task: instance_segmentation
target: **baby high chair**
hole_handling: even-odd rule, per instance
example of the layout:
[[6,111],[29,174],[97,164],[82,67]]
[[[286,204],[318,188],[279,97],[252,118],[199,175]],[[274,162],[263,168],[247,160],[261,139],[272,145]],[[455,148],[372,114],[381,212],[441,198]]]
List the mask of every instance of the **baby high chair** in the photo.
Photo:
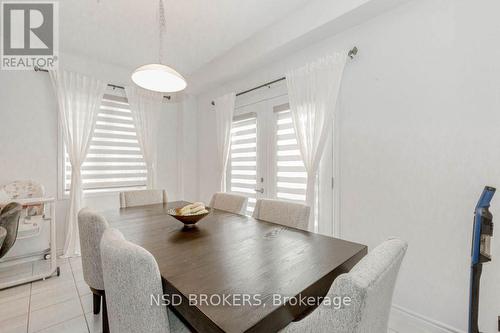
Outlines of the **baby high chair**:
[[16,181],[0,187],[0,206],[9,206],[13,202],[18,204],[20,217],[16,225],[17,231],[15,235],[12,231],[7,230],[7,234],[0,251],[0,268],[27,263],[42,259],[50,260],[49,270],[30,276],[19,277],[12,281],[0,281],[0,289],[49,277],[55,272],[59,275],[60,271],[56,264],[55,214],[53,198],[45,198],[44,187],[33,181]]
[[[44,209],[44,204],[33,203],[24,205],[22,210],[17,237],[17,240],[39,237],[43,229]],[[25,200],[39,199],[44,197],[45,193],[43,186],[31,180],[25,181],[15,181],[0,188],[0,200],[7,202],[16,202],[20,200]],[[43,247],[48,249],[48,233],[35,241],[33,240],[27,244],[22,244],[11,250],[7,258],[14,258],[23,257],[27,254],[35,252]]]
[[15,243],[17,238],[18,232],[19,221],[21,213],[22,207],[19,203],[11,202],[2,208],[0,215],[0,225],[6,232],[3,243],[0,247],[0,259],[6,255]]

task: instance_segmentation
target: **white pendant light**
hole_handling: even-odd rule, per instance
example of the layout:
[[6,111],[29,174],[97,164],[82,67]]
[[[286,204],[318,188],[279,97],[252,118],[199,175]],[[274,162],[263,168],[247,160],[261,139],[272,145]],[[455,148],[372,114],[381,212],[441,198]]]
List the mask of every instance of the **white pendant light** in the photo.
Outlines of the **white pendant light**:
[[165,27],[165,20],[163,0],[159,0],[159,63],[155,64],[149,64],[138,67],[132,74],[131,78],[134,83],[145,89],[157,92],[170,93],[181,91],[185,89],[187,85],[187,83],[183,76],[172,68],[161,63],[163,59],[163,34]]
[[184,78],[175,70],[165,65],[159,64],[146,64],[148,65],[141,66],[134,71],[131,77],[134,83],[143,88],[149,90],[168,93],[181,91],[186,88],[187,84]]

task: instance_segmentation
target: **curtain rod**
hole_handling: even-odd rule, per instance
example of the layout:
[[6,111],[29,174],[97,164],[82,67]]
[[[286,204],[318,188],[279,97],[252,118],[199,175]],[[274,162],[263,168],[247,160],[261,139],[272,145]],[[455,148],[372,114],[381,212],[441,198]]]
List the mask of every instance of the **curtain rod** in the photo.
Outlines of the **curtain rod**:
[[[240,96],[248,93],[261,88],[265,87],[284,80],[287,78],[285,77],[281,77],[281,78],[273,80],[274,81],[267,82],[263,84],[253,88],[237,93],[236,96]],[[357,56],[358,50],[356,46],[349,50],[348,55],[352,60],[356,54]],[[211,105],[215,106],[215,102],[211,100]]]
[[[125,87],[122,86],[109,83],[106,85],[114,89],[120,89],[125,90]],[[36,72],[47,72],[48,74],[48,70],[41,68],[37,66],[34,66],[35,73]],[[171,96],[163,96],[163,98],[167,98],[165,99],[169,100],[171,99]]]

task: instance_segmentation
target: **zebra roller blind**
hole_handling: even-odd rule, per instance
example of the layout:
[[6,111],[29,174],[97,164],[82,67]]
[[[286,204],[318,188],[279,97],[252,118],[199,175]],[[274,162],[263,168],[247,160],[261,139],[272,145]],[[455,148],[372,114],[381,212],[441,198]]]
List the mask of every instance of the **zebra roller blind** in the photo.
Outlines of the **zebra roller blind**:
[[292,115],[288,105],[283,106],[275,109],[275,113],[277,125],[276,140],[276,181],[276,197],[279,199],[305,202],[306,196],[307,173],[301,157],[296,135],[293,124]]
[[[147,180],[147,170],[137,138],[131,111],[126,97],[118,91],[104,94],[102,101],[91,143],[87,156],[82,166],[82,178],[84,193],[132,189],[145,188]],[[64,170],[65,190],[69,191],[71,183],[71,166],[68,155],[65,154]]]
[[250,113],[233,118],[231,134],[232,132],[230,155],[227,169],[228,171],[226,179],[226,191],[243,195],[249,197],[247,210],[247,214],[251,215],[254,209],[256,201],[256,194],[255,189],[257,185],[257,118],[255,113]]

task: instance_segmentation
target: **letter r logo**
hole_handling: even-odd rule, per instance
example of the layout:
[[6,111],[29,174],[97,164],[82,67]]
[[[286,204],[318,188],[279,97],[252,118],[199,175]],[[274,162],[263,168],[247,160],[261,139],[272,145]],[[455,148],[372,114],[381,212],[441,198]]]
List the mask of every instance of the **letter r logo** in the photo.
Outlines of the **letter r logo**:
[[53,55],[54,47],[54,4],[37,2],[33,3],[17,2],[4,2],[2,5],[2,37],[3,55],[32,55],[36,56],[49,55]]

